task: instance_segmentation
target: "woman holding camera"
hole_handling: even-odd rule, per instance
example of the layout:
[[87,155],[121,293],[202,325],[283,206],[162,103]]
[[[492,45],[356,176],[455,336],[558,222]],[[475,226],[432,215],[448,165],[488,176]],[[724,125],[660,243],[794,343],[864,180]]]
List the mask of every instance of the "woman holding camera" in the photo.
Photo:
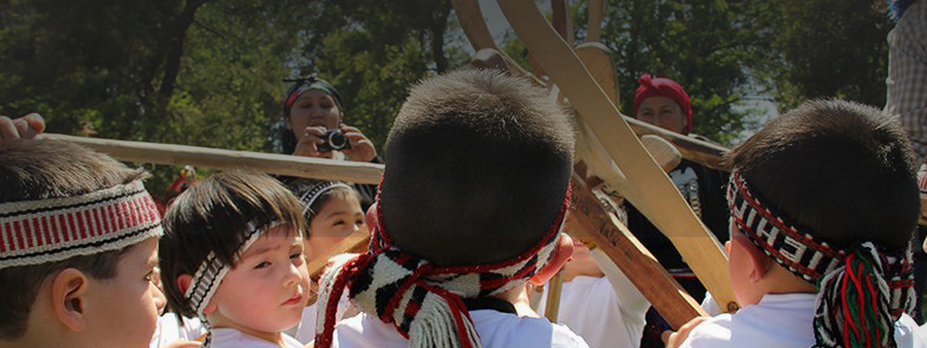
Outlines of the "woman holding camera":
[[283,140],[284,152],[299,156],[334,158],[334,150],[341,152],[349,160],[364,162],[375,161],[377,156],[374,144],[359,129],[343,124],[343,110],[339,94],[327,81],[311,76],[305,79],[298,79],[289,89],[283,103],[284,120],[286,125]]
[[[304,79],[290,80],[295,83],[289,88],[283,100],[283,115],[286,128],[282,135],[283,152],[298,156],[315,157],[375,163],[383,163],[378,157],[374,144],[357,128],[343,124],[344,114],[340,97],[336,89],[329,82],[312,75]],[[376,185],[355,184],[355,188],[362,196],[362,206],[365,211],[374,200],[376,193]],[[280,178],[285,183],[290,183],[294,179]]]

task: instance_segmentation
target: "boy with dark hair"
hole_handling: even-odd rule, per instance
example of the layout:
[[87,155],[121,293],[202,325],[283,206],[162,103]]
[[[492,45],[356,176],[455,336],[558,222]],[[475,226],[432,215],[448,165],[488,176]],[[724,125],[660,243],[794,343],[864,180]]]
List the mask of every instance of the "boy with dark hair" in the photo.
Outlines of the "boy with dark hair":
[[[414,87],[399,113],[387,141],[387,164],[377,202],[367,213],[372,236],[371,249],[367,254],[337,256],[322,277],[316,347],[585,347],[583,340],[564,327],[539,318],[518,318],[512,303],[524,291],[526,280],[542,284],[562,266],[570,252],[571,241],[559,232],[569,203],[569,180],[572,167],[573,135],[567,116],[543,91],[522,80],[489,70],[461,70],[426,80]],[[335,331],[334,314],[339,297],[346,287],[352,302],[364,313],[341,322]]]
[[878,110],[864,105],[836,100],[807,102],[775,120],[728,154],[727,160],[733,169],[728,190],[731,218],[731,240],[728,244],[733,289],[741,309],[735,314],[724,314],[702,323],[691,332],[683,347],[925,347],[924,337],[914,331],[916,324],[909,315],[914,299],[909,242],[918,216],[918,193],[911,146],[898,126]]
[[156,297],[161,295],[150,279],[156,263],[157,238],[161,233],[161,221],[154,202],[140,181],[148,175],[140,170],[131,169],[109,157],[70,143],[50,141],[7,140],[0,142],[0,243],[0,347],[147,347],[155,328],[157,317]]
[[308,274],[303,253],[304,220],[300,203],[286,188],[269,176],[255,172],[231,171],[217,174],[197,183],[178,197],[165,213],[165,234],[160,243],[160,265],[169,306],[178,316],[199,317],[209,328],[205,345],[209,347],[302,347],[301,343],[281,332],[298,324],[309,294]]

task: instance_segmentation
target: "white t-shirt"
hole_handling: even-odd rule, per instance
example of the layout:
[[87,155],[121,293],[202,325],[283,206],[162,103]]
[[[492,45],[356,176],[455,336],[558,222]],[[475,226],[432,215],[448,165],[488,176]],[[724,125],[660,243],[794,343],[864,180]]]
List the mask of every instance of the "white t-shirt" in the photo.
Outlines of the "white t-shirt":
[[[645,315],[649,304],[646,300],[635,303],[625,303],[638,298],[637,290],[632,287],[633,294],[624,296],[617,294],[608,279],[604,277],[577,276],[562,286],[557,318],[558,323],[564,324],[581,337],[593,348],[606,347],[639,347],[645,321]],[[543,316],[546,309],[547,287],[541,297],[538,313]]]
[[206,333],[206,328],[198,318],[187,318],[185,317],[182,324],[179,322],[175,313],[167,313],[159,317],[156,330],[150,342],[150,348],[160,348],[179,340],[193,341]]
[[[758,304],[744,307],[734,314],[723,314],[712,318],[696,326],[680,348],[699,347],[710,347],[791,348],[806,348],[815,344],[813,329],[815,294],[794,293],[794,294],[765,295]],[[924,333],[919,332],[917,325],[911,317],[905,314],[895,323],[894,337],[899,348],[915,347],[920,348],[927,347]]]
[[[209,331],[211,335],[208,346],[202,348],[279,348],[279,346],[273,343],[241,332],[235,329],[229,328],[216,328]],[[285,348],[303,348],[302,344],[292,337],[284,333],[280,333],[283,337]]]
[[[562,348],[577,348],[588,347],[584,341],[565,326],[551,323],[543,318],[520,318],[513,314],[500,312],[493,310],[477,310],[469,312],[484,347],[489,348],[537,348],[541,347]],[[354,317],[341,321],[336,328],[333,341],[333,347],[348,348],[401,348],[408,347],[408,341],[395,330],[392,325],[383,323],[375,317],[363,313]]]

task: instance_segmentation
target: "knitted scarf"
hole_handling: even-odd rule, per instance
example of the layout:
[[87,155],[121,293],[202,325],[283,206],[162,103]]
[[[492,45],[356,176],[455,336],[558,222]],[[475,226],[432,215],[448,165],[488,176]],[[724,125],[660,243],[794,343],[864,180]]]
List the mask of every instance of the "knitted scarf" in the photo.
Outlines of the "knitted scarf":
[[369,252],[359,255],[339,255],[332,259],[320,279],[319,310],[315,347],[324,348],[331,347],[336,319],[337,304],[345,288],[350,288],[349,297],[360,310],[394,326],[395,330],[410,341],[410,347],[453,347],[478,348],[482,345],[462,298],[486,297],[503,293],[523,284],[547,263],[558,245],[561,229],[570,200],[569,187],[562,208],[548,231],[533,247],[512,259],[496,263],[470,266],[438,267],[425,260],[403,251],[391,243],[385,230],[379,202],[371,208],[376,210],[367,216],[372,236]]
[[728,190],[731,217],[741,231],[763,252],[792,273],[817,286],[818,291],[815,303],[814,329],[816,342],[814,347],[896,347],[893,334],[894,323],[902,314],[913,310],[915,296],[913,288],[913,264],[910,246],[905,253],[896,254],[890,253],[871,241],[862,242],[844,250],[839,250],[818,239],[806,228],[802,228],[768,204],[753,190],[736,169],[732,174]]

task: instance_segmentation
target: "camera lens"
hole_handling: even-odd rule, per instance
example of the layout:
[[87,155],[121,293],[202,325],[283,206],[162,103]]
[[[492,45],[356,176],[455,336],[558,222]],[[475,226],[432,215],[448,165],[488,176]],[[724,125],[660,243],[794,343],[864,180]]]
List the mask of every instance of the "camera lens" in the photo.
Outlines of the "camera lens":
[[328,142],[332,149],[339,150],[345,148],[347,144],[347,140],[344,136],[343,132],[339,128],[338,130],[334,130],[329,133]]

